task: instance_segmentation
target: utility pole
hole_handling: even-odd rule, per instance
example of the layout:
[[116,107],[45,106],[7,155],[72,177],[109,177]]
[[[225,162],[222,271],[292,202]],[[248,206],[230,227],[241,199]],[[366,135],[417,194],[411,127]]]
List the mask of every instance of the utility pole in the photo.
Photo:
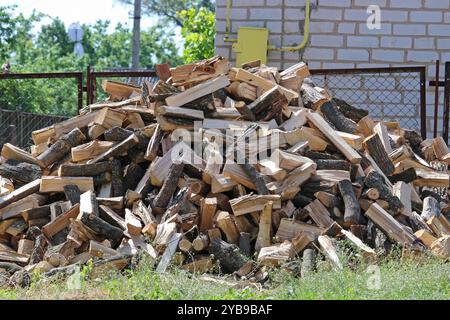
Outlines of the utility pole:
[[136,69],[139,68],[139,64],[140,44],[140,33],[141,11],[141,0],[134,0],[134,5],[133,26],[133,37],[132,58],[132,69]]

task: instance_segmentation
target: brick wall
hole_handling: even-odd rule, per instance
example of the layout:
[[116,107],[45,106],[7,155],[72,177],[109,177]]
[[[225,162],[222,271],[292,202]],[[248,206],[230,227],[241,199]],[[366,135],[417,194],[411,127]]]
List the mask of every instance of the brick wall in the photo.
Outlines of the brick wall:
[[[308,62],[312,69],[331,68],[377,67],[423,65],[427,66],[427,81],[435,77],[435,60],[450,61],[450,0],[311,0],[310,37],[306,50],[299,52],[269,52],[269,64],[284,69],[302,59]],[[239,26],[267,27],[270,31],[270,44],[277,46],[290,46],[302,42],[305,0],[232,0],[231,11],[231,38],[235,38]],[[226,0],[216,0],[217,11],[216,40],[217,53],[233,60],[235,55],[231,52],[231,44],[223,41],[226,23]],[[368,6],[374,4],[381,7],[381,30],[369,30],[365,22],[370,15],[366,12]],[[427,115],[431,116],[434,106],[434,88],[427,88]],[[432,120],[429,116],[427,125],[428,131],[432,130]],[[445,76],[443,62],[441,68],[441,77]],[[441,117],[438,122],[440,131],[443,123]],[[443,102],[443,88],[439,99]],[[438,113],[442,116],[442,105]]]

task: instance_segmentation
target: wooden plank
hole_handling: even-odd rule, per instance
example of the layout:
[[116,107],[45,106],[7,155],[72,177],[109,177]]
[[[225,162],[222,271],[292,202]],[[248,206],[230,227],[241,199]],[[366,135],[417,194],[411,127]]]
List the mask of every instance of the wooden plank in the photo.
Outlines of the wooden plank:
[[362,159],[360,155],[338,135],[324,119],[319,114],[315,113],[309,113],[306,118],[325,135],[344,155],[351,163],[360,163],[361,159]]
[[269,200],[264,206],[262,212],[260,216],[258,236],[257,237],[255,245],[255,251],[258,252],[262,249],[261,248],[270,246],[272,242],[272,214],[273,202]]

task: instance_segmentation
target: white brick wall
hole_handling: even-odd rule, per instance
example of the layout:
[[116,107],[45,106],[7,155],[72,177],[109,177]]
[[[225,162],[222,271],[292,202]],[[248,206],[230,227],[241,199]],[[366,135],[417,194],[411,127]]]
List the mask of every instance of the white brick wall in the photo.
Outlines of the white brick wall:
[[[450,59],[450,0],[311,0],[312,6],[310,20],[310,36],[307,47],[299,53],[269,51],[269,64],[284,69],[302,59],[306,60],[312,68],[353,68],[422,65],[427,65],[427,80],[434,79],[436,58],[441,60],[441,78],[444,74],[443,62]],[[231,19],[232,33],[230,37],[235,39],[239,26],[267,27],[270,31],[269,43],[276,46],[289,46],[300,43],[303,38],[302,32],[305,18],[305,0],[232,0]],[[369,107],[381,116],[392,117],[404,117],[403,122],[419,117],[418,110],[411,104],[404,108],[408,114],[402,115],[398,109],[392,108],[388,110],[370,104],[370,97],[375,98],[376,93],[370,92],[371,88],[363,87],[360,97],[352,97],[355,103]],[[216,0],[217,11],[216,38],[217,53],[226,56],[233,61],[235,57],[230,44],[223,41],[225,29],[226,0]],[[379,5],[381,9],[381,30],[369,30],[365,22],[369,16],[366,10],[369,5]],[[405,80],[396,83],[395,88],[402,90],[403,98],[416,93],[416,88],[408,87],[410,82]],[[434,88],[428,88],[427,102],[429,110],[433,110],[434,96]],[[428,130],[432,131],[432,119],[428,118]],[[399,99],[399,97],[391,96],[386,99]]]

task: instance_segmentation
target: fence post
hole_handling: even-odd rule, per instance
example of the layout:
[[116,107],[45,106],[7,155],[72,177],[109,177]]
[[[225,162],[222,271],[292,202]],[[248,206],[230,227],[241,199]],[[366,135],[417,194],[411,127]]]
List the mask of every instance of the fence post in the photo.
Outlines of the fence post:
[[447,144],[448,144],[449,132],[449,119],[450,97],[450,63],[448,60],[445,64],[445,79],[444,102],[444,106],[443,127],[443,137]]
[[421,133],[422,139],[426,139],[427,134],[426,121],[426,72],[426,68],[422,66],[420,73],[420,107],[421,129]]

